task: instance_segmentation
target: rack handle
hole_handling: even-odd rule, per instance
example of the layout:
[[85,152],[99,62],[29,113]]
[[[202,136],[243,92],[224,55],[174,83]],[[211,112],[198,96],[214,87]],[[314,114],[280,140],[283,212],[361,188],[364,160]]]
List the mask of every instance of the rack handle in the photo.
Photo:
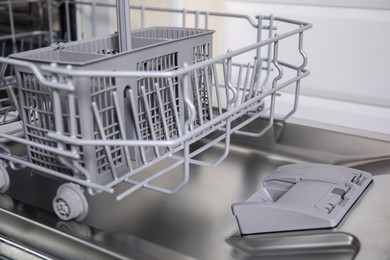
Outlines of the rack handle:
[[117,23],[117,24],[119,48],[119,51],[122,52],[128,51],[132,49],[131,34],[130,10],[129,5],[129,0],[116,0]]

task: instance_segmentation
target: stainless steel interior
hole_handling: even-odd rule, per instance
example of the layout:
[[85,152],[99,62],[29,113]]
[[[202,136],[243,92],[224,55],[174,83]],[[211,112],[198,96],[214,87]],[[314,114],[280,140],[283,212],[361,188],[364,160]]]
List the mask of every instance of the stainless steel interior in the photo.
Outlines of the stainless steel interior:
[[[350,259],[356,257],[356,259],[385,259],[388,255],[389,242],[386,236],[390,230],[389,221],[383,221],[389,213],[388,201],[389,195],[384,186],[390,183],[389,178],[390,162],[389,158],[390,142],[358,135],[291,123],[276,123],[273,129],[265,136],[261,138],[233,137],[232,148],[228,158],[217,167],[206,167],[192,166],[189,184],[174,196],[162,195],[153,191],[141,190],[119,202],[115,201],[115,194],[101,194],[88,198],[90,207],[88,217],[81,223],[60,221],[51,210],[51,200],[59,183],[55,180],[35,174],[9,174],[13,179],[8,195],[1,196],[1,214],[0,233],[5,240],[18,241],[22,248],[17,248],[12,252],[35,252],[48,257],[101,259],[116,258],[155,259],[256,259],[260,256],[273,259],[283,259],[287,256],[294,259]],[[374,182],[360,200],[337,228],[311,231],[290,232],[241,237],[230,209],[232,203],[244,200],[260,188],[262,180],[278,166],[298,162],[316,162],[350,166],[370,172],[374,175]],[[202,156],[210,159],[220,152],[221,146],[205,152]],[[45,193],[34,193],[35,188],[46,189]],[[257,120],[254,125],[263,123]]]
[[[262,257],[268,259],[375,259],[389,259],[390,207],[390,189],[390,136],[375,136],[371,133],[355,132],[350,129],[337,129],[332,126],[322,125],[310,126],[311,123],[276,122],[271,130],[259,138],[233,135],[229,156],[215,168],[191,165],[189,182],[178,194],[169,196],[151,190],[141,189],[119,202],[114,198],[129,187],[124,183],[120,184],[115,194],[102,193],[95,196],[88,196],[89,210],[88,216],[81,222],[59,220],[52,209],[52,200],[63,181],[43,175],[28,168],[21,170],[10,170],[11,185],[6,194],[0,194],[0,258],[23,259],[255,259]],[[230,208],[232,203],[244,201],[261,187],[262,180],[280,165],[301,162],[324,163],[354,167],[374,174],[374,181],[340,224],[333,229],[274,233],[242,237]],[[20,1],[26,3],[18,5],[14,11],[15,19],[24,29],[26,24],[32,25],[27,30],[46,30],[46,24],[41,24],[47,14],[36,12],[41,1]],[[224,146],[220,143],[199,155],[203,161],[211,161],[224,152]],[[180,180],[182,168],[178,168],[166,178],[158,179],[162,187]],[[1,16],[8,11],[4,4],[0,12],[0,31],[4,34],[9,34],[9,17]],[[24,144],[9,144],[15,154],[20,155],[25,153]],[[163,168],[166,160],[146,170],[143,174],[147,176]],[[61,29],[67,25],[53,23],[60,38],[66,38]],[[259,119],[246,127],[257,129],[266,122]],[[214,140],[212,135],[192,145],[201,147],[210,140]],[[3,56],[13,50],[3,48]],[[18,28],[12,34],[21,33]],[[37,18],[37,22],[32,23],[33,18]]]

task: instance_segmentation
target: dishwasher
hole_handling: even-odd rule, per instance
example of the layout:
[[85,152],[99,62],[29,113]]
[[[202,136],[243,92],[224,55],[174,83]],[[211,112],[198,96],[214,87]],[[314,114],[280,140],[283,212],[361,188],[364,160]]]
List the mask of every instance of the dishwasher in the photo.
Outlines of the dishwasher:
[[[298,107],[301,84],[310,73],[306,68],[308,58],[304,50],[304,34],[313,26],[309,23],[270,15],[249,16],[242,14],[129,5],[128,1],[118,0],[114,3],[74,1],[8,1],[0,2],[2,24],[0,40],[1,85],[0,207],[0,255],[13,259],[287,259],[385,259],[389,257],[387,236],[389,229],[388,178],[390,141],[387,137],[375,138],[288,122]],[[217,53],[215,45],[224,46],[224,33],[236,34],[227,27],[233,23],[251,29],[253,34],[248,36],[249,41]],[[97,37],[96,11],[99,7],[116,13],[117,32]],[[88,10],[92,23],[92,37],[76,40],[80,10]],[[287,109],[278,109],[279,99],[287,91],[292,94]],[[170,25],[158,20],[170,16]]]

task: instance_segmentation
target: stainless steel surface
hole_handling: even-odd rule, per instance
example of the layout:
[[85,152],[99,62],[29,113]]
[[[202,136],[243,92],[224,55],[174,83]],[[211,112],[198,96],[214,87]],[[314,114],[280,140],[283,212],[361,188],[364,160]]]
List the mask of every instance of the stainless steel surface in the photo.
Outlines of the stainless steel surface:
[[[200,259],[208,259],[251,258],[250,254],[244,254],[235,247],[231,246],[232,239],[241,239],[240,244],[253,244],[260,243],[258,248],[270,251],[276,247],[282,248],[278,251],[291,256],[295,252],[299,259],[316,257],[346,259],[352,258],[358,251],[357,258],[367,259],[374,255],[376,259],[386,259],[390,245],[386,234],[390,233],[389,212],[389,193],[385,186],[389,183],[390,162],[389,158],[390,142],[293,124],[280,125],[276,124],[274,130],[262,138],[233,138],[231,151],[227,159],[216,167],[192,166],[189,184],[173,197],[147,190],[141,190],[120,202],[115,201],[115,195],[103,194],[88,198],[90,207],[89,216],[81,223],[59,221],[54,214],[37,207],[50,209],[51,192],[55,192],[56,180],[47,178],[44,184],[38,176],[12,174],[20,179],[17,187],[11,185],[10,193],[16,198],[27,200],[39,207],[31,206],[5,196],[1,200],[1,212],[0,234],[5,237],[11,237],[31,248],[35,248],[51,256],[63,257],[70,252],[83,257],[91,252],[97,254],[95,258],[122,257],[134,257],[138,259],[181,259],[185,256]],[[259,189],[261,181],[278,166],[296,162],[318,162],[352,166],[370,172],[374,175],[374,183],[337,228],[312,232],[279,233],[269,237],[237,237],[238,228],[230,208],[232,203],[242,201]],[[208,159],[218,155],[222,146],[205,152],[202,156]],[[34,189],[47,189],[47,198],[34,198]],[[315,239],[320,243],[313,246]],[[277,259],[285,256],[274,255]],[[121,186],[118,192],[127,187]],[[300,240],[292,239],[296,235]],[[29,230],[27,237],[24,230]]]
[[359,250],[360,244],[358,239],[352,235],[344,232],[334,232],[322,231],[306,232],[302,231],[300,232],[280,233],[254,236],[244,239],[238,234],[233,235],[226,240],[233,248],[231,256],[236,259],[296,259],[321,259],[352,259]]

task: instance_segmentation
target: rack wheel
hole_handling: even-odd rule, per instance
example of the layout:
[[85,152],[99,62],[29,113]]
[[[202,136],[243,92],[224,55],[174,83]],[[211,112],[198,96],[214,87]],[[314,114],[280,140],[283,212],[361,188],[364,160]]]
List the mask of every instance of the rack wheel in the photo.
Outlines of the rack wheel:
[[3,163],[0,163],[0,193],[3,193],[7,191],[10,185],[10,181],[8,173],[5,166],[4,167]]
[[62,185],[58,188],[57,193],[53,201],[53,207],[56,214],[59,218],[66,221],[76,219],[76,221],[80,221],[84,219],[88,212],[88,203],[82,189],[79,185],[72,183],[67,183]]

